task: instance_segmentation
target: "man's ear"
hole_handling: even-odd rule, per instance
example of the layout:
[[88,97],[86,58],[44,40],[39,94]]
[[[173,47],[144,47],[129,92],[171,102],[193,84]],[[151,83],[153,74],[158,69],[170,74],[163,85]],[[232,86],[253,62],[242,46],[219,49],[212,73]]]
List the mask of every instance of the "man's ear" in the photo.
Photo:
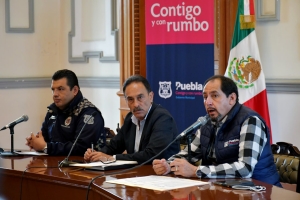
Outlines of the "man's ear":
[[150,100],[151,98],[151,103],[153,103],[154,94],[152,90],[149,94]]
[[79,91],[79,87],[75,85],[72,90],[74,95],[75,97]]
[[237,97],[236,93],[231,93],[229,96],[229,101],[230,105],[234,105],[236,103]]

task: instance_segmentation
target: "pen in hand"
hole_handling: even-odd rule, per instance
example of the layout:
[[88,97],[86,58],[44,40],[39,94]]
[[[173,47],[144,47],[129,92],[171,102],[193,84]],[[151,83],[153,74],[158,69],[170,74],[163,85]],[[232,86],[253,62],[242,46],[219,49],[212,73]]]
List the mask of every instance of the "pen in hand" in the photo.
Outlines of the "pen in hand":
[[94,146],[92,142],[91,145],[91,151],[94,152]]

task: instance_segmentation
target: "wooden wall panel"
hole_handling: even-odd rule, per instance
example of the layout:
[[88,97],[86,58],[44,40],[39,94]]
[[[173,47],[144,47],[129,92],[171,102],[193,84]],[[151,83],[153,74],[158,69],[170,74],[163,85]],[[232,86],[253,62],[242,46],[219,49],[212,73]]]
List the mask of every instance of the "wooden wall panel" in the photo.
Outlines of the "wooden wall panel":
[[120,28],[120,90],[117,94],[120,98],[120,121],[122,126],[123,120],[129,111],[129,109],[125,100],[124,95],[122,89],[122,85],[125,80],[132,75],[136,74],[140,74],[146,77],[146,55],[145,32],[145,17],[144,12],[145,8],[145,4],[144,0],[121,0],[120,3],[121,3]]
[[224,74],[226,70],[229,54],[230,52],[232,36],[234,28],[236,13],[238,4],[238,0],[215,0],[215,49],[215,61],[219,66],[219,74]]

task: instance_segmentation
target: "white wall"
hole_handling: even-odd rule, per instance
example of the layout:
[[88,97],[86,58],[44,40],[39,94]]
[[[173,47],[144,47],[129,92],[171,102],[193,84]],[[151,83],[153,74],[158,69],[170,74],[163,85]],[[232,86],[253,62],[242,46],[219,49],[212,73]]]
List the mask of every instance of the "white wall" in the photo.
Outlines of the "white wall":
[[257,38],[259,46],[262,63],[266,79],[300,79],[300,13],[297,11],[300,7],[300,1],[290,0],[280,0],[280,21],[272,21],[262,22],[258,21],[256,24],[256,28]]
[[300,111],[299,105],[300,99],[300,95],[288,94],[283,95],[273,94],[268,94],[269,112],[270,112],[271,122],[273,137],[273,143],[277,142],[282,141],[288,142],[293,144],[300,148],[300,134],[298,126],[299,120],[298,114]]
[[[292,80],[300,83],[300,14],[298,10],[300,7],[300,1],[290,0],[280,0],[280,21],[256,22],[256,30],[262,65],[267,83],[269,79],[274,79],[287,81]],[[300,148],[300,134],[298,126],[299,120],[298,113],[300,113],[300,108],[299,104],[300,100],[300,94],[268,93],[268,98],[269,108],[273,138],[273,143],[281,141],[289,142]]]
[[[34,0],[34,22],[35,28],[34,33],[5,33],[5,0],[0,0],[0,79],[7,78],[37,78],[48,77],[50,81],[52,74],[59,69],[67,68],[75,72],[80,79],[96,77],[119,77],[119,63],[115,62],[107,63],[99,61],[99,58],[90,58],[88,63],[69,63],[68,58],[68,34],[71,30],[71,9],[70,0]],[[32,132],[37,132],[40,128],[47,110],[47,106],[52,102],[50,83],[48,88],[43,87],[18,89],[0,89],[0,126],[3,126],[16,119],[26,113],[29,117],[28,121],[15,126],[14,143],[15,149],[27,149],[25,142],[25,138]],[[101,111],[105,120],[105,126],[115,130],[119,121],[119,98],[116,94],[119,88],[109,88],[81,87],[82,94],[96,105]],[[10,149],[10,130],[3,130],[0,136],[0,147]],[[103,25],[107,33],[105,41],[100,41],[101,44],[108,40],[112,40],[110,21],[110,13],[106,12],[104,17],[107,24]],[[111,51],[105,51],[115,45],[110,43],[105,46],[99,46],[99,50],[103,50],[106,55],[111,54]],[[19,4],[11,4],[11,9],[23,9],[16,6]],[[106,8],[109,7],[110,0],[105,0],[105,4]],[[76,15],[76,20],[79,20],[81,9]],[[74,45],[74,47],[79,53],[81,47]],[[82,1],[75,0],[77,6]],[[96,50],[94,49],[88,49],[89,45],[83,50]],[[15,16],[11,16],[11,23],[13,20]]]

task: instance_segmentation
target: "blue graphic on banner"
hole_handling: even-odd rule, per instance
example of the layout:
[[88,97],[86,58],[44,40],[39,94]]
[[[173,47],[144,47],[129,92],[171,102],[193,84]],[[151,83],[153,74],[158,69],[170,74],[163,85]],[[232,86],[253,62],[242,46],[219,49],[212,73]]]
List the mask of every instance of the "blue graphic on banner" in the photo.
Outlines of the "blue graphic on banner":
[[214,44],[165,44],[161,45],[158,45],[147,45],[147,77],[154,93],[154,102],[160,104],[168,110],[173,116],[177,124],[179,132],[181,132],[197,120],[201,116],[207,115],[204,106],[202,93],[204,81],[208,78],[214,75]]

